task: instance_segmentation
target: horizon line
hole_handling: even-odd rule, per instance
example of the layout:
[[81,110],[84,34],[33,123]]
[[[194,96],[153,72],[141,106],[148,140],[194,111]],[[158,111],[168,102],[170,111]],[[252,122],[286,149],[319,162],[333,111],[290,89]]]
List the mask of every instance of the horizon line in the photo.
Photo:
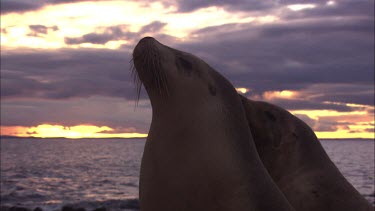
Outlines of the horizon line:
[[[145,139],[148,137],[83,137],[79,138],[65,137],[46,137],[22,136],[16,136],[0,135],[0,139],[7,139],[5,138],[14,139],[67,139],[71,140],[84,139]],[[370,140],[375,141],[375,137],[373,138],[364,138],[354,137],[352,138],[318,138],[318,140],[354,140],[352,139],[359,140]]]

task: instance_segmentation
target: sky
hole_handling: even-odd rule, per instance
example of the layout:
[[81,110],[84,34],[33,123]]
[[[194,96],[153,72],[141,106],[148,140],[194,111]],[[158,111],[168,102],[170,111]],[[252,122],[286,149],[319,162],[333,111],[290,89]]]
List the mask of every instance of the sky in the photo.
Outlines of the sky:
[[164,44],[199,56],[232,82],[238,92],[253,100],[265,101],[281,106],[307,123],[315,132],[318,138],[374,138],[374,0],[299,1],[295,0],[242,0],[190,1],[168,0],[155,1],[141,0],[136,1],[89,0],[1,0],[1,135],[45,137],[90,138],[117,137],[146,137],[150,125],[152,109],[147,95],[144,90],[136,107],[136,91],[130,72],[132,50],[143,36],[152,36]]

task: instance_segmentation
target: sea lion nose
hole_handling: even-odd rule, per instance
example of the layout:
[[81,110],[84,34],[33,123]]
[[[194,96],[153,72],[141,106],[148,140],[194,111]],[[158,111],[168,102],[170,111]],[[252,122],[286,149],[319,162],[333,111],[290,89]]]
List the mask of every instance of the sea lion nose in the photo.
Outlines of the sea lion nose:
[[147,36],[143,38],[139,41],[139,43],[144,42],[150,42],[157,41],[152,37]]
[[136,46],[133,52],[133,55],[134,59],[135,59],[145,51],[145,49],[149,49],[148,50],[158,41],[152,37],[145,37],[141,39]]

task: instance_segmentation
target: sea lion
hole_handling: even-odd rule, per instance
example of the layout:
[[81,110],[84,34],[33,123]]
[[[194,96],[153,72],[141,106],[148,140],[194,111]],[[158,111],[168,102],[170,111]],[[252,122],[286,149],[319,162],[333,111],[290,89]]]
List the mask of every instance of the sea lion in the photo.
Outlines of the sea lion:
[[259,211],[294,210],[274,183],[261,162],[255,147],[240,98],[232,85],[222,76],[202,60],[195,56],[169,47],[162,44],[150,37],[144,37],[136,46],[133,52],[133,60],[135,68],[135,79],[138,83],[138,91],[143,83],[151,102],[152,110],[152,121],[146,142],[141,164],[139,197],[141,210],[146,211],[170,210],[174,211],[193,210],[244,211],[255,210]]
[[292,206],[298,211],[350,211],[373,210],[373,208],[367,200],[359,194],[355,188],[347,181],[327,155],[311,128],[302,121],[287,111],[277,106],[264,102],[253,101],[241,96],[242,101],[253,138],[259,155],[264,165],[273,179],[284,194]]

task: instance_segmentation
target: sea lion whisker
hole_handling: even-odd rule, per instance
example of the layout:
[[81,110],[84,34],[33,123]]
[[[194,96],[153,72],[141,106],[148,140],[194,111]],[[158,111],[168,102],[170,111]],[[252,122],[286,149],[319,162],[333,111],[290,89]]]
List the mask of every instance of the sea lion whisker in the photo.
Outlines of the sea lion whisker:
[[[160,73],[161,83],[162,81],[163,90],[165,90],[166,97],[170,96],[169,95],[168,84],[167,85],[166,73],[162,71]],[[159,58],[157,61],[158,64],[156,64],[160,67],[161,67],[161,63]]]
[[131,74],[133,78],[133,83],[135,84],[136,98],[135,103],[135,107],[137,107],[139,102],[141,91],[142,86],[142,82],[139,77],[134,64],[134,55],[133,58],[129,61],[130,65]]
[[161,94],[161,90],[160,75],[160,69],[157,65],[157,58],[158,60],[156,52],[152,52],[152,58],[153,56],[152,63],[152,67],[155,74],[156,81],[159,91],[160,95]]

